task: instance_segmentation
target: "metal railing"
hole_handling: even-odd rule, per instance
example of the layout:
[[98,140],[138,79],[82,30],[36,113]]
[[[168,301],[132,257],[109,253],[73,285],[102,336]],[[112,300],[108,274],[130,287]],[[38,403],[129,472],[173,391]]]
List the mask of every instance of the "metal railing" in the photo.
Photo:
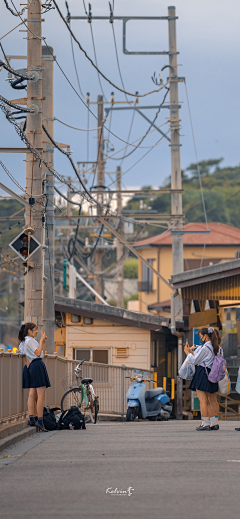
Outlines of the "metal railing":
[[[131,383],[130,379],[124,378],[127,376],[132,376],[134,368],[127,368],[128,372],[122,369],[122,366],[116,366],[97,363],[85,362],[82,366],[82,373],[83,377],[92,378],[95,394],[99,397],[100,413],[107,414],[115,414],[124,415],[127,409],[126,394]],[[19,354],[0,352],[0,426],[7,422],[23,419],[27,416],[27,403],[28,391],[22,389],[22,371],[24,364],[23,356]],[[77,386],[77,382],[74,375],[74,369],[77,365],[78,361],[65,359],[56,355],[45,355],[44,360],[49,376],[51,387],[46,390],[45,405],[52,406],[60,406],[61,400],[66,390],[62,384],[62,380],[68,376],[71,381],[68,388]],[[153,371],[147,370],[143,370],[145,374],[145,378],[153,379]],[[153,388],[153,383],[148,381],[149,388]]]

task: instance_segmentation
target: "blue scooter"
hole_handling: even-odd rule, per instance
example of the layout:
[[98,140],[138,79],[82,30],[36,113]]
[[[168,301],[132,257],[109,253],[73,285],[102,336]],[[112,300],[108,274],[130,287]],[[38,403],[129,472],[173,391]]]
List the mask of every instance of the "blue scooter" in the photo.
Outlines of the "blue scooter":
[[172,411],[172,406],[169,398],[165,390],[161,387],[149,390],[146,391],[146,386],[147,378],[144,377],[145,373],[138,370],[133,370],[133,377],[125,377],[131,379],[132,383],[126,395],[128,407],[126,415],[126,421],[132,421],[137,417],[141,419],[156,420],[168,420]]

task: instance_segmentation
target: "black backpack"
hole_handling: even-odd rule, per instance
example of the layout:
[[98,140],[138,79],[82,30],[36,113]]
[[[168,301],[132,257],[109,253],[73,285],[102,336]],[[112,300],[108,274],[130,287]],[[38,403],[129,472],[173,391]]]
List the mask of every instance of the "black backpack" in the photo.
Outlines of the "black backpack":
[[85,418],[83,414],[82,414],[77,406],[71,406],[68,410],[63,412],[59,420],[58,425],[58,429],[62,430],[63,429],[73,429],[77,430],[82,429],[86,429],[85,422]]
[[46,406],[43,410],[43,419],[44,427],[49,431],[51,431],[57,429],[57,424],[54,412],[58,410],[61,411],[58,407],[52,408],[50,408]]

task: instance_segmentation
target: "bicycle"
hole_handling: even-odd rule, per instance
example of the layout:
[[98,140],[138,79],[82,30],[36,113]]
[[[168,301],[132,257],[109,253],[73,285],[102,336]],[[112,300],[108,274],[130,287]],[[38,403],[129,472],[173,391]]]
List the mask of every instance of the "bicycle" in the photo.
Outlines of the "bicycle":
[[[81,367],[85,360],[82,360],[77,366],[74,370],[76,381],[74,381],[74,387],[71,387],[63,396],[61,402],[61,411],[64,412],[72,406],[77,406],[84,415],[87,423],[91,422],[96,424],[97,420],[97,416],[99,411],[99,398],[95,394],[94,389],[92,385],[93,379],[89,378],[82,378],[82,369]],[[62,381],[63,386],[67,385],[69,387],[69,375],[67,375]],[[70,375],[71,379],[72,382],[72,375]]]

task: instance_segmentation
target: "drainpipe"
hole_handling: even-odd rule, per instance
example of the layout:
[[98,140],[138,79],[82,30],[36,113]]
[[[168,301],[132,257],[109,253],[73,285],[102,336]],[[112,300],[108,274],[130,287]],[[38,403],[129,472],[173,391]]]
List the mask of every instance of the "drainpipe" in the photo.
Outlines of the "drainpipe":
[[[177,295],[178,297],[178,292],[176,292],[171,294],[171,333],[178,338],[178,372],[182,364],[182,344],[183,342],[182,337],[182,333],[176,331],[175,310],[175,299]],[[177,390],[176,394],[177,398],[177,403],[176,416],[177,420],[182,420],[183,411],[182,410],[182,379],[177,374]]]

